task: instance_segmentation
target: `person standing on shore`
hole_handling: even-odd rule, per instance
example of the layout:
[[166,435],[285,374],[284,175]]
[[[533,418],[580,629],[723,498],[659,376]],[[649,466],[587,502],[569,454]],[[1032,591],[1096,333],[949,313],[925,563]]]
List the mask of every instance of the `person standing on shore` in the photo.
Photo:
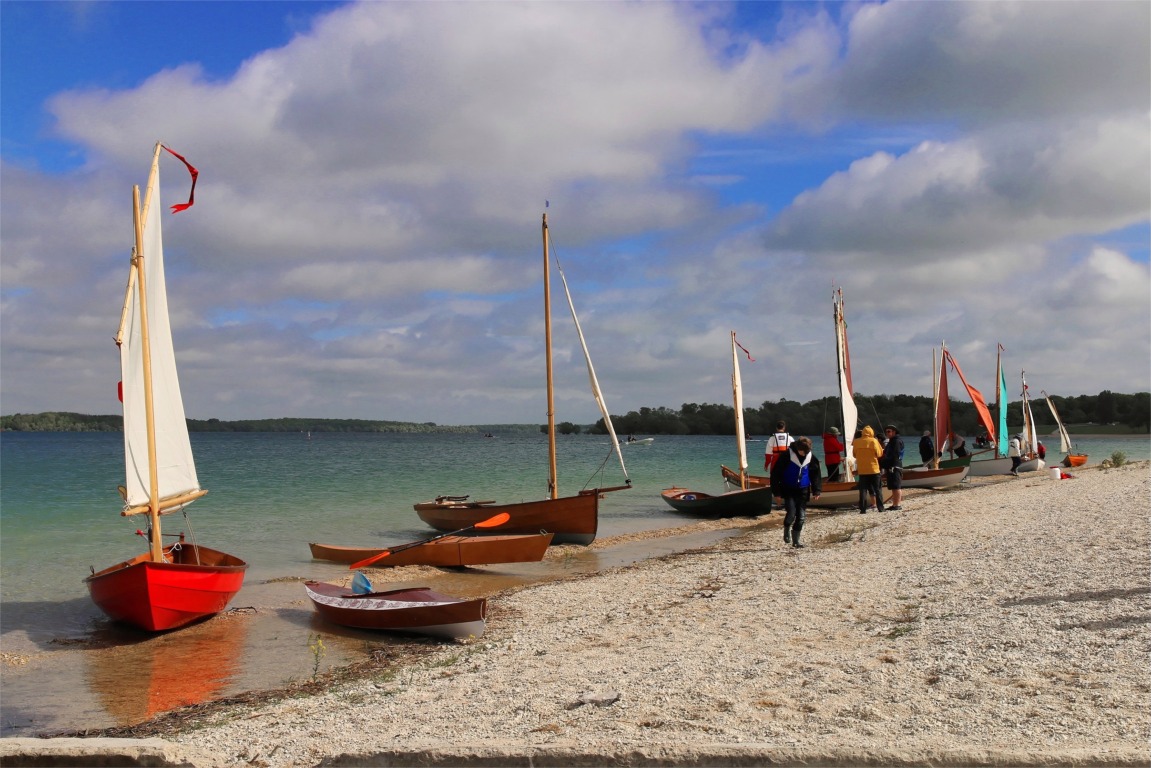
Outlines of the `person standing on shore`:
[[787,431],[786,421],[781,419],[776,423],[775,432],[767,439],[765,449],[765,460],[764,469],[770,471],[775,458],[786,453],[789,447],[794,441],[791,435]]
[[841,480],[841,468],[842,454],[846,446],[840,438],[838,427],[831,426],[823,436],[824,463],[827,469],[827,478],[829,482],[835,482]]
[[866,514],[869,504],[868,495],[875,497],[877,511],[884,512],[880,474],[880,457],[883,452],[883,447],[875,437],[872,426],[864,426],[860,437],[855,439],[852,444],[858,475],[860,514]]
[[902,464],[904,449],[904,444],[895,425],[888,424],[884,429],[886,438],[880,462],[888,488],[892,494],[890,510],[898,512],[901,508],[901,495]]
[[806,437],[800,437],[791,444],[785,454],[780,455],[772,464],[770,479],[773,496],[782,498],[785,506],[784,543],[791,543],[794,548],[804,548],[800,536],[805,523],[807,502],[812,498],[819,499],[822,486],[820,463],[811,450],[811,440]]
[[1022,434],[1017,434],[1009,440],[1008,456],[1012,461],[1011,475],[1018,476],[1018,469],[1022,460]]

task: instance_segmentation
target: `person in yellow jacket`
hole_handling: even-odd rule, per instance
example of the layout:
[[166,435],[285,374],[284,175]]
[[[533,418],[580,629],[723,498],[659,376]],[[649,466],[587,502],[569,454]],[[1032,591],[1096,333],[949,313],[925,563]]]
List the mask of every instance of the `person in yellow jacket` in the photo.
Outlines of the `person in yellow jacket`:
[[868,494],[875,498],[878,512],[884,512],[879,459],[883,452],[883,446],[876,438],[872,426],[864,426],[860,437],[854,439],[852,445],[854,457],[857,465],[860,514],[866,514],[869,505]]

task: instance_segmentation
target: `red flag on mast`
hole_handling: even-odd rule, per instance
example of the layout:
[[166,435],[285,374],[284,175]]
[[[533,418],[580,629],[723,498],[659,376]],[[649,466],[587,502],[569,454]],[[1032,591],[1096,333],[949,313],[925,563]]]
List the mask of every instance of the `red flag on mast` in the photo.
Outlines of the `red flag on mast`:
[[160,144],[164,149],[182,162],[188,170],[192,179],[192,184],[189,196],[189,201],[185,204],[176,204],[171,207],[172,214],[191,208],[194,203],[194,192],[198,176],[198,170],[194,167],[181,155],[175,152],[165,145]]

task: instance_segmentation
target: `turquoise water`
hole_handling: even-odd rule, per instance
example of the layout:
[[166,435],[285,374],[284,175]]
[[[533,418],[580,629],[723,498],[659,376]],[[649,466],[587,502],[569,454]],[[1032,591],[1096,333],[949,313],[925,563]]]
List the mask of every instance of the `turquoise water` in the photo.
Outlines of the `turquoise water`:
[[[211,492],[191,507],[188,522],[177,515],[164,517],[165,531],[191,530],[200,542],[232,552],[250,563],[249,580],[318,575],[306,545],[310,541],[351,545],[393,545],[433,535],[415,515],[411,504],[442,494],[463,494],[505,502],[543,498],[546,494],[547,457],[545,436],[514,433],[488,438],[477,435],[440,435],[248,433],[194,433],[192,438],[201,484]],[[94,568],[103,568],[143,550],[143,539],[133,534],[146,520],[120,517],[116,485],[122,482],[122,437],[113,433],[5,433],[0,436],[0,602],[11,603],[52,596],[60,601],[87,596],[82,580]],[[658,436],[652,445],[624,447],[633,489],[607,495],[601,503],[600,536],[674,526],[684,522],[659,498],[659,491],[674,484],[714,493],[723,490],[717,466],[736,464],[733,438],[721,436]],[[588,487],[620,485],[622,474],[605,436],[563,436],[558,443],[559,486],[563,495]],[[1078,443],[1094,464],[1120,449],[1132,460],[1151,458],[1148,438],[1083,438]],[[747,446],[753,473],[761,466],[762,442]],[[910,462],[916,448],[909,442],[907,457]]]
[[[263,434],[196,433],[192,437],[201,483],[211,493],[190,508],[192,530],[201,542],[233,553],[251,563],[244,587],[231,605],[246,612],[240,620],[224,616],[165,635],[144,635],[107,622],[89,598],[82,579],[93,569],[109,566],[143,550],[143,540],[133,534],[144,520],[121,517],[116,485],[122,482],[122,436],[112,433],[0,433],[0,642],[5,652],[28,662],[1,665],[0,735],[9,736],[128,725],[178,706],[253,690],[267,690],[311,675],[316,660],[311,650],[312,637],[325,637],[324,668],[362,658],[366,647],[398,642],[393,638],[326,625],[315,616],[295,578],[335,580],[347,576],[347,567],[310,560],[307,542],[384,546],[433,536],[410,505],[438,494],[466,494],[505,502],[544,497],[548,467],[544,435],[509,433],[488,439],[477,435]],[[713,493],[723,491],[718,465],[736,463],[734,438],[657,436],[653,444],[623,449],[634,488],[607,495],[600,505],[600,536],[679,526],[687,522],[663,503],[658,491],[673,484]],[[481,568],[436,575],[435,586],[453,594],[478,595],[545,578],[552,571],[587,572],[624,564],[665,550],[708,543],[695,539],[685,543],[650,541],[609,551],[567,547],[576,554],[550,563]],[[621,474],[605,437],[584,435],[559,439],[560,492],[567,495],[585,487],[621,485]],[[1132,460],[1151,458],[1149,439],[1090,439],[1078,442],[1094,464],[1120,449]],[[763,441],[748,444],[753,472],[762,466]],[[188,523],[178,515],[165,517],[165,531],[188,530]]]

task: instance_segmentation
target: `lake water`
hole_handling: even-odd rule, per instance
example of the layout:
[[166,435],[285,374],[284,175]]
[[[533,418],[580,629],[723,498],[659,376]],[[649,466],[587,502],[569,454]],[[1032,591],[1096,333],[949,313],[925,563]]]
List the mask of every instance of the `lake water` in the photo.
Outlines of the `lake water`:
[[[123,482],[122,436],[117,433],[0,433],[0,640],[5,656],[0,675],[3,736],[131,724],[176,706],[247,690],[269,688],[309,675],[315,662],[308,639],[322,632],[329,650],[323,666],[362,656],[367,635],[319,623],[297,582],[302,578],[335,580],[348,575],[346,567],[311,560],[307,542],[385,547],[434,535],[416,516],[411,504],[445,493],[507,502],[540,499],[546,495],[547,453],[545,436],[528,433],[414,435],[338,433],[199,433],[191,435],[200,481],[211,493],[191,507],[187,522],[179,514],[164,518],[166,532],[193,531],[198,541],[244,558],[250,565],[244,588],[231,605],[254,608],[259,621],[223,617],[167,635],[150,637],[109,623],[91,601],[82,580],[87,574],[143,551],[142,518],[122,518],[116,486]],[[600,502],[600,537],[682,525],[686,522],[661,500],[659,490],[676,485],[714,493],[723,491],[718,465],[736,463],[734,439],[722,436],[657,437],[652,445],[627,446],[623,452],[634,488],[608,495]],[[561,496],[589,487],[621,485],[622,474],[605,436],[580,435],[559,438],[558,459]],[[542,564],[518,564],[445,576],[451,591],[463,595],[486,594],[504,586],[543,578]],[[676,543],[650,542],[612,552],[575,549],[563,568],[595,570],[661,553]],[[1146,438],[1081,438],[1077,443],[1094,464],[1120,450],[1131,460],[1151,459],[1151,442]],[[752,472],[762,467],[762,441],[748,444]],[[914,440],[908,441],[907,458],[915,454]]]

